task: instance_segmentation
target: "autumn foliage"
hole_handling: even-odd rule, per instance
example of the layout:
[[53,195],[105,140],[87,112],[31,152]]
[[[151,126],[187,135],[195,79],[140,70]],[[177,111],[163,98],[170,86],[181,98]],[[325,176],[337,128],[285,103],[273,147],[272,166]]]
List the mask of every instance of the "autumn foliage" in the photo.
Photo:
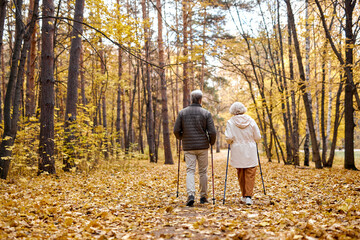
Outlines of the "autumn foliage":
[[216,204],[208,203],[201,206],[197,197],[194,207],[186,207],[185,166],[181,162],[180,195],[176,198],[177,165],[155,165],[143,160],[129,159],[104,163],[103,168],[87,173],[60,173],[56,176],[44,174],[37,176],[16,177],[0,183],[0,239],[22,238],[27,239],[162,239],[347,239],[360,239],[360,186],[358,181],[360,172],[346,171],[337,166],[331,169],[297,168],[276,163],[262,162],[262,166],[267,194],[263,195],[260,174],[257,174],[254,199],[254,205],[250,206],[241,204],[235,169],[229,168],[226,202],[222,205],[226,162],[226,151],[214,155]]
[[[203,0],[199,1],[175,0],[66,0],[0,0],[0,211],[0,239],[210,239],[360,239],[360,191],[358,166],[360,142],[359,121],[360,98],[358,93],[360,84],[359,36],[360,10],[356,0],[332,1],[306,1],[302,3],[288,0],[242,1]],[[180,196],[176,198],[178,153],[181,148],[171,132],[178,112],[189,104],[189,92],[199,88],[204,92],[202,106],[212,113],[217,133],[215,160],[215,204],[200,205],[197,198],[193,208],[185,207],[185,163],[181,161]],[[222,205],[226,162],[224,133],[230,105],[236,101],[244,103],[250,116],[256,120],[263,136],[259,145],[267,195],[263,194],[260,175],[257,175],[253,206],[242,206],[234,168],[230,168],[225,205]]]

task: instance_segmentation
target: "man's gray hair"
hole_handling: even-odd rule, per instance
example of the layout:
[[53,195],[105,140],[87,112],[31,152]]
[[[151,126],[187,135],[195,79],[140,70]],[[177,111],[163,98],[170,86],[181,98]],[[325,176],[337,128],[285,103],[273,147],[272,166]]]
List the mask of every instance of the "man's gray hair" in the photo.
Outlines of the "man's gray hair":
[[191,103],[200,103],[200,99],[201,100],[203,95],[201,90],[195,90],[193,91],[192,91],[190,95]]
[[232,104],[229,110],[232,115],[237,115],[244,114],[247,110],[247,109],[243,104],[239,102],[236,102]]

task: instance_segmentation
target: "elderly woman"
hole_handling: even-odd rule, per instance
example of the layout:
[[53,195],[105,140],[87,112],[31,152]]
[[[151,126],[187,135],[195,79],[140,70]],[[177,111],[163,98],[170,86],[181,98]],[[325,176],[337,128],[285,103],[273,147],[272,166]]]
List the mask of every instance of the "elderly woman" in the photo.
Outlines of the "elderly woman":
[[257,149],[256,142],[260,142],[261,136],[260,131],[254,119],[244,113],[248,110],[246,108],[241,102],[234,102],[230,108],[230,112],[233,116],[227,123],[225,134],[227,143],[231,145],[231,159],[230,163],[237,171],[238,179],[242,195],[241,201],[248,205],[252,205],[252,198],[255,181],[256,166],[258,165],[257,156]]

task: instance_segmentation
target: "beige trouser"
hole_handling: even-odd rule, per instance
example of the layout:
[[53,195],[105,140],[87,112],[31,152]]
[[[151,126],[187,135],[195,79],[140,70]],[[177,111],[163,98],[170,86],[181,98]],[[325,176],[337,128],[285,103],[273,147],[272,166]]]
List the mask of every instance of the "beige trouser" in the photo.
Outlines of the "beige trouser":
[[252,196],[255,183],[255,179],[256,167],[251,167],[253,168],[237,168],[238,179],[241,191],[243,197],[248,196]]
[[200,197],[207,197],[207,183],[208,179],[207,175],[208,159],[208,149],[204,149],[200,150],[194,150],[184,151],[184,154],[187,166],[187,169],[186,184],[188,196],[192,195],[195,196],[195,178],[196,162],[198,162],[198,167],[200,187]]

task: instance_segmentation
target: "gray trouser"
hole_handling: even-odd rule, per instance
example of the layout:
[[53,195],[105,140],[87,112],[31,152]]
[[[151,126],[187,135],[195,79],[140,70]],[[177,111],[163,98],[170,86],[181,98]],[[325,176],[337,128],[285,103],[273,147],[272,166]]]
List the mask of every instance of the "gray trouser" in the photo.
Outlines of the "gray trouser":
[[194,150],[184,151],[184,154],[187,166],[187,171],[186,182],[187,192],[189,196],[191,195],[195,196],[195,178],[196,162],[198,162],[199,181],[200,183],[200,197],[207,197],[207,183],[208,179],[207,175],[208,159],[208,149],[203,149],[201,150]]

